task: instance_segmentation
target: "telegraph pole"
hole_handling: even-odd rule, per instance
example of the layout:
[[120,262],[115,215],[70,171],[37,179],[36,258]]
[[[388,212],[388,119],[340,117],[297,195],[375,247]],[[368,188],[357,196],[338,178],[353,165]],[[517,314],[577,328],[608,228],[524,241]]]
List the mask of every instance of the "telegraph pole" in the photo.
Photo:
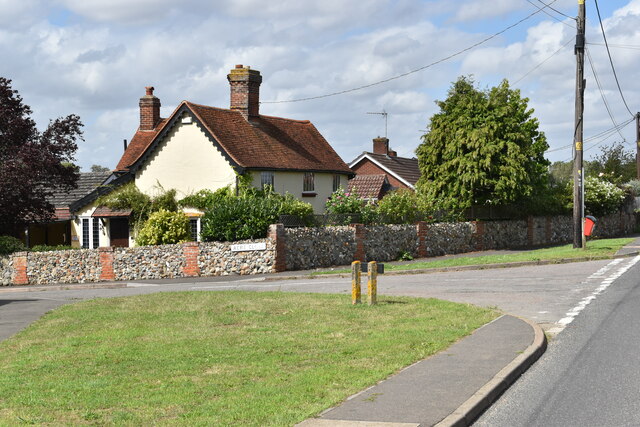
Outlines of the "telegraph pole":
[[637,173],[637,179],[640,180],[640,113],[639,111],[636,115],[636,139],[637,151],[636,155]]
[[574,152],[573,165],[574,188],[573,199],[573,228],[574,234],[573,247],[576,248],[580,247],[585,248],[585,239],[583,233],[583,217],[584,219],[583,198],[584,175],[583,166],[583,126],[584,92],[586,83],[584,79],[584,60],[585,38],[585,0],[578,0],[578,7],[577,32],[575,48],[576,61],[577,65],[576,70],[576,88],[575,111]]

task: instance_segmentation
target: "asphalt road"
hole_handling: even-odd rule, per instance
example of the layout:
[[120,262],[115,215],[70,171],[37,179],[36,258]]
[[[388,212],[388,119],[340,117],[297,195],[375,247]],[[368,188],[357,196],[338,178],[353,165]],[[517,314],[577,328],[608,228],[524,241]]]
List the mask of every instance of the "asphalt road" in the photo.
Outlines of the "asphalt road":
[[[553,341],[543,358],[528,371],[476,422],[476,426],[582,426],[640,426],[640,400],[638,396],[640,389],[640,329],[640,261],[632,267],[597,295]],[[608,283],[603,281],[603,287]]]
[[[379,275],[379,294],[431,297],[497,308],[505,312],[530,319],[540,324],[548,331],[557,332],[563,328],[559,323],[579,302],[593,293],[604,277],[629,262],[631,258],[619,260],[609,260],[566,264],[409,275]],[[236,276],[226,277],[162,280],[131,282],[118,289],[91,289],[30,292],[4,292],[0,288],[0,339],[7,338],[49,310],[63,304],[85,299],[121,296],[168,291],[208,291],[225,290],[315,292],[351,294],[351,279],[323,276],[313,279],[285,280],[274,280],[274,276],[259,277]],[[363,277],[363,290],[366,294],[366,279]]]

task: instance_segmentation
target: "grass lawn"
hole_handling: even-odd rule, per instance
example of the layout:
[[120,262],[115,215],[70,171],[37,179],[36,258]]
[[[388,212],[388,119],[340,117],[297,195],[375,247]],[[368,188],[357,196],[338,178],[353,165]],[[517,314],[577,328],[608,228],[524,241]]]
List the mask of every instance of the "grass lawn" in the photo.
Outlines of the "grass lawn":
[[65,306],[47,314],[24,331],[0,344],[0,425],[33,424],[60,425],[292,425],[318,413],[410,364],[443,349],[497,316],[495,311],[438,300],[380,296],[378,306],[350,306],[350,296],[313,294],[230,292],[180,292],[88,301]]
[[[395,271],[451,267],[471,265],[481,265],[527,261],[556,260],[587,257],[595,259],[613,256],[621,247],[634,240],[633,238],[618,238],[616,239],[604,239],[588,241],[586,249],[574,249],[572,244],[554,247],[501,255],[487,255],[442,259],[430,261],[419,261],[402,264],[385,264],[385,271]],[[326,274],[349,273],[351,269],[335,269],[315,272],[311,274]]]

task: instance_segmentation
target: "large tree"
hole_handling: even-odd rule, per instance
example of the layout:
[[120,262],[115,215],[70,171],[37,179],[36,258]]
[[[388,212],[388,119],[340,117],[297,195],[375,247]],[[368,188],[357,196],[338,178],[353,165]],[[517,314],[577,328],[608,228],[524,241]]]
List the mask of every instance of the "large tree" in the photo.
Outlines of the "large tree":
[[443,208],[461,210],[474,205],[501,205],[522,202],[545,190],[548,184],[548,162],[543,155],[548,146],[544,133],[538,130],[538,120],[532,116],[534,110],[527,107],[528,99],[520,96],[519,90],[511,89],[505,79],[498,86],[485,90],[478,89],[470,77],[460,77],[451,87],[445,100],[436,102],[441,110],[432,117],[428,130],[416,152],[421,172],[418,188],[420,192]]
[[45,221],[51,218],[55,209],[47,200],[54,191],[65,191],[75,187],[78,177],[77,167],[69,166],[77,149],[77,140],[82,138],[81,123],[78,116],[72,115],[51,121],[43,132],[38,131],[35,123],[30,117],[32,112],[29,106],[24,104],[18,92],[12,89],[11,80],[0,77],[0,234],[15,234],[28,223],[38,221]]

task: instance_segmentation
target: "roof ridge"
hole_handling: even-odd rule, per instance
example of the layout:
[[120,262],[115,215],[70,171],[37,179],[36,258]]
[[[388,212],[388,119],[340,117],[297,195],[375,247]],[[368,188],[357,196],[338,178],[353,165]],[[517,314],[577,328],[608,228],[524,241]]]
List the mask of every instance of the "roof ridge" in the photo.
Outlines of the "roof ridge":
[[231,109],[218,107],[201,104],[200,104],[185,100],[181,102],[190,106],[194,106],[196,107],[209,109],[228,112],[239,112]]
[[310,124],[311,122],[310,120],[306,119],[295,119],[280,117],[266,115],[260,114],[260,117],[285,121],[294,122],[304,124]]

